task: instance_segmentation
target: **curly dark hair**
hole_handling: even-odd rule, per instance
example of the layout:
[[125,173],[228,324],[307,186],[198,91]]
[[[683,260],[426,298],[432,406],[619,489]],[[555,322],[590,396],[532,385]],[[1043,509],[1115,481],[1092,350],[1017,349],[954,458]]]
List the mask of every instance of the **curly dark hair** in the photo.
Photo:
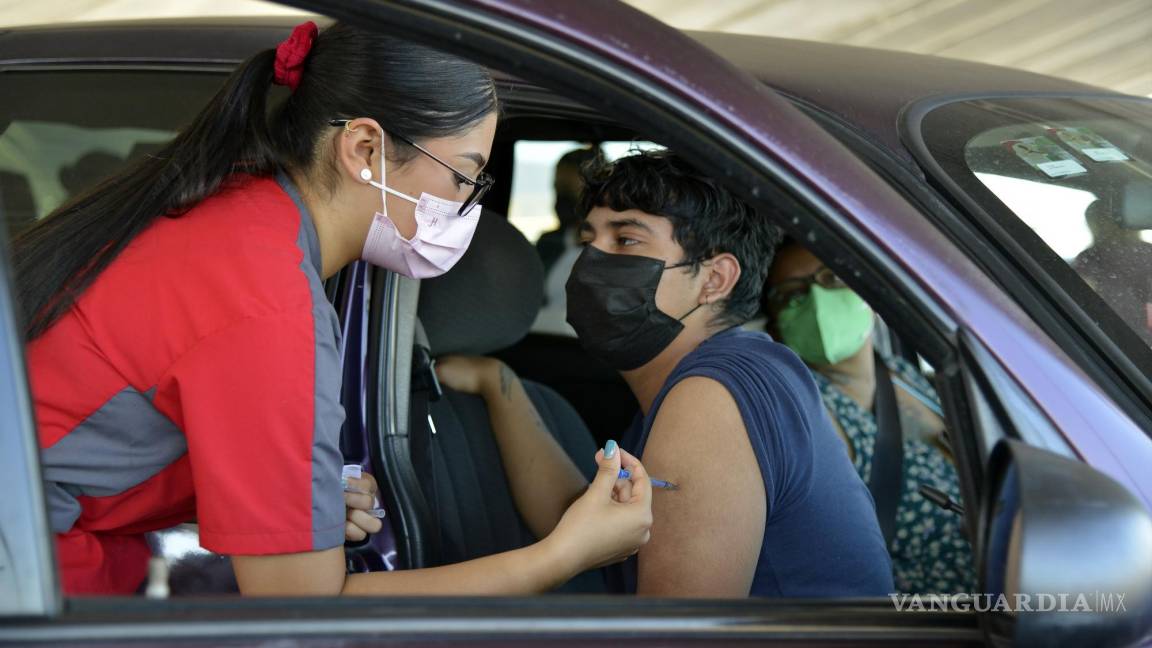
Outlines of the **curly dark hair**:
[[710,177],[699,172],[678,155],[666,150],[638,152],[611,163],[601,162],[584,166],[585,186],[583,197],[584,214],[596,207],[606,207],[615,211],[637,210],[669,219],[673,227],[673,238],[685,251],[683,262],[694,261],[692,272],[699,272],[699,262],[722,253],[731,253],[740,263],[741,274],[713,324],[740,325],[755,317],[761,309],[761,295],[776,249],[783,237],[783,231],[766,216],[735,196]]

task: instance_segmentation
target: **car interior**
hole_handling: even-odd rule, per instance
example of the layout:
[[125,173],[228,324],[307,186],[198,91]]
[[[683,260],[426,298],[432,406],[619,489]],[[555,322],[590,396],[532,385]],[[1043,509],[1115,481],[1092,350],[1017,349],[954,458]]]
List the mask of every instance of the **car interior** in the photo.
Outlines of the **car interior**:
[[[433,359],[448,354],[487,355],[501,359],[523,379],[535,405],[574,462],[590,474],[594,467],[589,457],[609,438],[618,438],[638,411],[635,400],[617,372],[586,355],[573,335],[532,329],[534,318],[543,305],[544,274],[538,254],[524,234],[503,216],[525,187],[501,181],[485,201],[485,216],[468,251],[458,265],[441,277],[414,282],[399,278],[416,305],[395,310],[402,331],[412,322],[411,382],[408,392],[408,447],[397,452],[410,455],[411,473],[386,468],[395,516],[419,519],[427,533],[413,533],[413,529],[391,529],[407,536],[421,536],[407,553],[425,556],[418,565],[444,564],[521,546],[534,539],[516,514],[482,399],[440,387],[434,378]],[[526,162],[515,156],[518,144],[563,142],[590,143],[648,141],[643,134],[584,120],[518,113],[502,119],[489,172],[500,178],[516,177],[515,166]],[[874,334],[876,346],[886,353],[904,357],[933,377],[932,368],[903,340],[881,321]],[[558,591],[567,593],[604,591],[600,574],[585,574]],[[380,552],[379,539],[370,539],[368,553]],[[764,331],[764,320],[757,319],[745,326]]]
[[[587,475],[594,473],[593,454],[608,438],[618,438],[636,413],[636,402],[618,373],[585,355],[574,336],[529,330],[544,302],[544,269],[530,240],[505,217],[523,188],[515,186],[518,142],[626,143],[650,140],[648,134],[631,131],[570,101],[505,78],[500,82],[504,111],[488,170],[499,181],[484,201],[484,217],[469,251],[454,269],[442,277],[418,282],[372,274],[366,267],[349,267],[329,282],[328,291],[344,322],[346,344],[365,344],[359,351],[390,364],[383,373],[408,389],[393,411],[408,414],[402,430],[386,431],[388,439],[375,438],[352,413],[381,414],[385,403],[344,402],[350,418],[343,432],[346,457],[372,465],[389,501],[386,529],[359,546],[348,547],[350,569],[390,569],[451,563],[527,545],[534,538],[516,512],[482,399],[439,386],[434,374],[434,358],[449,354],[491,355],[504,361],[524,380],[527,391],[557,440]],[[17,80],[25,96],[41,97],[0,114],[0,215],[12,236],[68,197],[155,150],[217,88],[221,75],[144,73],[83,72],[75,85],[54,83],[52,73],[30,73]],[[193,525],[154,534],[153,542],[171,561],[173,595],[236,591],[227,561],[197,548]],[[878,346],[920,363],[916,348],[885,327],[878,327]],[[156,94],[134,102],[136,109],[123,111],[122,101],[92,104],[92,97],[114,97],[108,85]],[[602,574],[588,572],[568,583],[561,592],[605,592]],[[360,305],[375,312],[349,309],[353,286],[374,293]],[[387,327],[400,331],[398,348],[378,349]],[[50,152],[38,159],[24,154],[35,147]],[[389,295],[398,305],[384,315]],[[385,398],[368,386],[369,400]],[[346,375],[357,363],[345,362]],[[81,96],[88,107],[76,109]]]

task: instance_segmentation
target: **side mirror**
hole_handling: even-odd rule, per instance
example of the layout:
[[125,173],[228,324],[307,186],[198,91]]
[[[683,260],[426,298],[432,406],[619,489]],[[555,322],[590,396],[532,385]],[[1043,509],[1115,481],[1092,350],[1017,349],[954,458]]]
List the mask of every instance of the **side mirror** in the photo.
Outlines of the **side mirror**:
[[1015,441],[1004,440],[994,450],[987,475],[991,481],[981,513],[980,567],[982,591],[992,603],[1007,602],[996,606],[986,603],[985,628],[991,639],[1009,639],[1021,645],[1072,646],[1115,646],[1132,644],[1152,632],[1152,518],[1145,504],[1120,484],[1083,463]]

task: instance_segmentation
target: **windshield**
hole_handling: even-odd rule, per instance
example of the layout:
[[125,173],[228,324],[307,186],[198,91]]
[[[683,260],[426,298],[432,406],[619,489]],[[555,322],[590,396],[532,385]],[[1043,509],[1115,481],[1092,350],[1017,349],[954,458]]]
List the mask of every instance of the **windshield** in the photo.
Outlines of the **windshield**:
[[1036,259],[1062,289],[1075,299],[1106,333],[1127,349],[1133,344],[1152,346],[1152,101],[1118,99],[1029,98],[966,101],[948,105],[929,113],[923,123],[923,135],[933,156],[966,193],[997,219],[1004,232]]

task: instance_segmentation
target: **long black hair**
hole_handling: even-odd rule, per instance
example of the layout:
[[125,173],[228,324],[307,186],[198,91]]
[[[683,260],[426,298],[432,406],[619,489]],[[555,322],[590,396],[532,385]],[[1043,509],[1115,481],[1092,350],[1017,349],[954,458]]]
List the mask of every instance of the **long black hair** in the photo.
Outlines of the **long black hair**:
[[[266,98],[274,77],[275,49],[260,52],[242,64],[194,121],[165,147],[68,202],[16,238],[13,247],[18,299],[25,318],[26,340],[37,338],[62,316],[129,243],[159,217],[177,217],[218,190],[229,176],[239,171],[260,175],[271,174],[279,167],[310,174],[318,158],[317,143],[335,118],[372,117],[389,131],[413,140],[462,134],[497,109],[495,85],[487,70],[474,63],[396,38],[371,33],[337,23],[319,34],[305,63],[299,85],[284,102],[269,111]],[[402,161],[414,153],[395,138],[392,157]],[[331,185],[332,178],[316,178]]]

